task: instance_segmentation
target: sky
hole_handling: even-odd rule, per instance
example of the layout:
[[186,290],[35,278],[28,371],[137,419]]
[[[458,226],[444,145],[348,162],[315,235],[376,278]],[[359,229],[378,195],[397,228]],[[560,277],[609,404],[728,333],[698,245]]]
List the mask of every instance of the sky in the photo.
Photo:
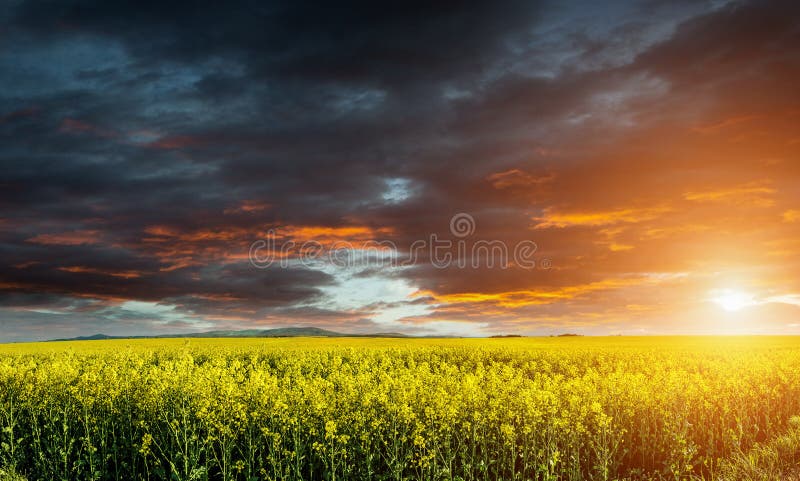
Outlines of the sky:
[[683,334],[800,333],[800,3],[793,1],[552,1],[336,2],[182,2],[78,0],[11,0],[0,3],[0,341],[23,341],[96,334],[134,335],[312,326],[352,333],[397,332],[419,335]]

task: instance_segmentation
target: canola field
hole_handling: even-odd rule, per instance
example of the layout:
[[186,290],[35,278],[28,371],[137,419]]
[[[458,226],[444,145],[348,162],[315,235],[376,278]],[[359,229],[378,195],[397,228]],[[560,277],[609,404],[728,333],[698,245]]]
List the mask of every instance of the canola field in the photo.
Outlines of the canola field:
[[800,413],[800,339],[789,337],[706,337],[609,338],[429,339],[325,339],[321,338],[120,340],[0,345],[0,469],[34,480],[444,480],[477,481],[514,480],[715,479],[724,460],[785,433],[793,415]]

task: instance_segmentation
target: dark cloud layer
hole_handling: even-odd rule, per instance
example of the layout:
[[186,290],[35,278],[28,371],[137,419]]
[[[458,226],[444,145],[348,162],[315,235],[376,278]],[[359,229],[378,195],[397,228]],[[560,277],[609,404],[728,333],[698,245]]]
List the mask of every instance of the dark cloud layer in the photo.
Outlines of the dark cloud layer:
[[[164,332],[207,328],[312,324],[346,331],[405,330],[412,332],[550,332],[578,326],[588,332],[681,330],[680,314],[705,316],[703,293],[747,276],[765,306],[794,299],[798,226],[797,169],[800,61],[800,7],[794,2],[648,2],[602,5],[580,2],[413,2],[389,6],[363,2],[322,6],[304,2],[128,2],[27,0],[6,3],[0,16],[0,339],[50,338],[48,328],[66,334]],[[287,240],[351,241],[390,240],[403,249],[431,234],[448,237],[450,217],[459,212],[471,213],[478,226],[473,240],[536,241],[538,258],[553,263],[551,269],[436,269],[424,255],[418,266],[399,269],[336,269],[323,265],[253,268],[247,257],[251,243],[275,229]],[[794,310],[775,315],[774,325],[785,326]],[[655,292],[671,292],[672,311]]]

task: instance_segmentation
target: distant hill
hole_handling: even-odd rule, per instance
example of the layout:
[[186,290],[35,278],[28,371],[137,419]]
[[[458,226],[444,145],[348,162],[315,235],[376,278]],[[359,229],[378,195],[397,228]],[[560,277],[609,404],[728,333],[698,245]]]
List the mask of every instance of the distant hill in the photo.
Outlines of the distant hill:
[[410,337],[404,334],[388,332],[389,333],[350,334],[337,332],[314,327],[290,327],[260,330],[218,330],[203,332],[179,334],[169,334],[149,336],[111,336],[99,333],[89,336],[82,336],[71,338],[54,339],[51,341],[73,341],[96,340],[125,339],[170,338],[265,338],[288,337],[365,337],[398,338]]
[[81,336],[69,339],[55,339],[52,341],[71,340],[99,340],[112,339],[115,337],[102,334],[94,334],[96,335],[86,336]]

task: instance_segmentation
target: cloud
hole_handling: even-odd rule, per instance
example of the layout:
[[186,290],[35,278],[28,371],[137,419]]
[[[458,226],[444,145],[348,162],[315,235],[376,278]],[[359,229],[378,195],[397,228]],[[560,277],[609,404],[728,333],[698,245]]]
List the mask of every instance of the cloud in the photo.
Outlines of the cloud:
[[783,212],[782,216],[783,222],[791,223],[800,221],[800,210],[794,209],[790,209]]
[[637,223],[654,219],[665,213],[671,211],[669,207],[658,206],[645,208],[628,208],[606,211],[561,213],[549,208],[545,210],[545,215],[536,219],[536,229],[557,228],[576,226],[598,226],[613,225],[623,223]]
[[98,239],[99,231],[93,230],[77,230],[75,231],[59,233],[39,234],[27,240],[28,242],[49,245],[74,245],[93,244],[100,243],[100,239]]
[[[489,332],[510,328],[528,332],[579,326],[591,332],[672,329],[709,314],[681,283],[658,284],[674,306],[672,313],[649,290],[648,272],[690,272],[694,278],[741,269],[777,292],[797,292],[796,206],[799,54],[796,1],[738,2],[728,4],[645,2],[597,6],[581,2],[455,2],[376,7],[358,2],[327,7],[309,3],[184,3],[25,0],[1,8],[3,41],[15,48],[0,51],[0,318],[21,339],[52,337],[52,333],[143,333],[153,330],[310,324],[360,332],[389,324],[408,331]],[[352,242],[389,241],[401,251],[432,234],[450,240],[449,219],[461,211],[474,216],[477,230],[467,241],[536,242],[538,260],[552,260],[553,269],[435,269],[423,253],[420,264],[406,269],[332,273],[317,266],[255,270],[248,262],[249,246],[273,229],[279,241]],[[123,309],[129,301],[169,307],[175,318]],[[333,302],[351,290],[358,303]]]
[[546,175],[538,177],[522,171],[519,169],[511,169],[501,172],[494,173],[488,176],[487,180],[497,189],[503,189],[515,187],[529,187],[553,181],[553,175]]
[[721,202],[744,203],[765,207],[773,206],[775,202],[771,197],[776,193],[775,189],[764,185],[754,184],[753,183],[727,188],[698,192],[688,192],[684,194],[684,198],[689,201],[706,202]]

